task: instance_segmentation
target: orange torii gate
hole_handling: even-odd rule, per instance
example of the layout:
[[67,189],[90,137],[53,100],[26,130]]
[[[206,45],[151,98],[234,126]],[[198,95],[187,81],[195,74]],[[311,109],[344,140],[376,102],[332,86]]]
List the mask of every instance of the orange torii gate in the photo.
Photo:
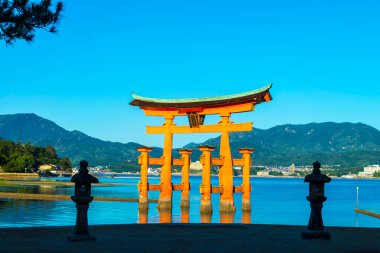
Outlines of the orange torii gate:
[[[137,148],[140,153],[139,162],[141,166],[141,179],[138,186],[140,194],[139,199],[139,209],[144,210],[148,209],[148,191],[155,190],[161,191],[157,208],[161,210],[167,210],[172,208],[172,190],[182,190],[181,207],[189,207],[189,170],[191,149],[180,149],[181,159],[172,159],[172,148],[173,134],[196,133],[221,133],[220,148],[220,158],[212,158],[211,153],[214,147],[206,146],[199,147],[203,154],[201,160],[203,165],[202,172],[202,182],[200,189],[202,195],[201,202],[201,212],[206,213],[212,212],[210,193],[220,193],[220,211],[235,211],[233,192],[243,192],[243,210],[250,210],[250,188],[249,173],[251,160],[250,155],[254,150],[247,148],[239,150],[243,157],[242,159],[233,159],[230,148],[229,137],[230,132],[252,131],[252,122],[246,123],[233,123],[230,119],[232,113],[237,113],[253,111],[256,104],[263,102],[269,102],[272,98],[269,91],[273,84],[271,84],[256,90],[232,95],[205,98],[177,99],[170,99],[148,98],[132,94],[134,99],[130,104],[142,108],[147,116],[156,116],[163,117],[165,121],[162,126],[147,126],[145,131],[149,134],[165,134],[163,156],[159,158],[151,158],[148,154],[153,148],[145,147]],[[147,178],[149,164],[162,166],[161,175],[161,183],[157,185],[149,184]],[[171,179],[172,165],[182,165],[182,183],[178,185],[173,185]],[[242,186],[233,186],[233,165],[243,167],[243,181]],[[210,186],[210,173],[211,165],[219,165],[219,186]],[[212,125],[204,125],[205,115],[219,114],[222,121]],[[189,126],[176,126],[173,121],[176,116],[188,116]]]

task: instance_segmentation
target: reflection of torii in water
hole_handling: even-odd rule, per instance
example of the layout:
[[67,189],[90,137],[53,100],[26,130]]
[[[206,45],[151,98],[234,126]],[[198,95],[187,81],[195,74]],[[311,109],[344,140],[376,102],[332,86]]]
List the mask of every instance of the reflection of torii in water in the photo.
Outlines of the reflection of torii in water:
[[[252,123],[233,123],[230,119],[231,113],[237,113],[253,111],[256,104],[263,102],[269,102],[272,98],[269,90],[272,86],[271,84],[259,89],[232,95],[203,98],[177,99],[169,99],[147,98],[132,94],[134,99],[130,104],[134,106],[138,106],[144,110],[146,116],[157,116],[164,117],[165,121],[162,126],[147,126],[145,131],[149,134],[165,134],[163,153],[163,157],[159,158],[150,158],[147,153],[151,151],[151,148],[140,148],[141,155],[139,161],[141,165],[141,181],[139,185],[140,195],[139,208],[143,209],[147,208],[147,191],[152,190],[160,190],[159,202],[157,207],[162,210],[171,209],[172,191],[177,189],[182,191],[182,198],[186,192],[188,198],[188,181],[183,179],[182,184],[178,186],[172,185],[171,178],[171,169],[172,165],[183,165],[185,159],[189,159],[190,150],[182,150],[182,161],[175,161],[181,159],[172,159],[172,146],[173,134],[194,133],[221,133],[220,150],[220,159],[210,159],[210,165],[219,165],[219,187],[211,187],[210,182],[202,182],[202,184],[208,183],[211,189],[204,189],[208,195],[211,193],[220,193],[220,211],[235,211],[233,199],[233,193],[237,191],[233,185],[233,165],[248,166],[248,176],[243,183],[241,191],[243,194],[243,208],[250,209],[250,195],[249,171],[250,159],[247,165],[240,159],[233,159],[231,153],[229,139],[229,132],[240,132],[252,130]],[[148,164],[162,165],[161,178],[161,184],[155,186],[147,184],[147,176],[145,176]],[[204,125],[205,115],[219,114],[222,120],[216,124],[210,125]],[[189,126],[176,126],[173,121],[176,116],[187,116],[189,120]],[[245,149],[241,152],[247,159],[253,151],[249,149]],[[214,149],[207,150],[207,147],[203,152],[210,152]],[[202,193],[202,197],[209,198]]]

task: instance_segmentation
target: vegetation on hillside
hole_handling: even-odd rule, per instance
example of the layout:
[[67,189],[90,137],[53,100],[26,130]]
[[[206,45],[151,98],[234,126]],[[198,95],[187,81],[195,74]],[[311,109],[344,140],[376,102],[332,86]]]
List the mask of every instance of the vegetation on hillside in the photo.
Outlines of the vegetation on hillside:
[[[230,133],[231,150],[234,158],[241,158],[238,148],[249,147],[256,149],[252,156],[252,166],[288,166],[293,163],[299,166],[311,165],[314,161],[318,160],[324,165],[340,165],[329,175],[336,175],[341,174],[340,170],[347,168],[354,168],[359,171],[369,164],[380,164],[380,131],[363,123],[337,123],[329,122],[325,123],[313,123],[302,125],[282,125],[265,130],[255,129],[251,132]],[[137,149],[141,144],[131,142],[123,143],[104,141],[88,136],[78,131],[67,131],[53,122],[42,118],[34,114],[14,114],[12,115],[0,115],[0,138],[17,142],[19,140],[24,144],[29,142],[34,145],[43,146],[51,145],[61,157],[66,156],[75,164],[82,160],[87,160],[91,167],[109,165],[116,167],[115,171],[137,171],[137,159],[140,154]],[[199,145],[206,145],[217,146],[212,154],[215,158],[219,156],[220,136],[198,144],[192,142],[184,147],[194,150],[191,156],[192,161],[198,161],[201,154],[198,148]],[[162,157],[162,148],[155,148],[148,154],[153,157]],[[178,152],[173,149],[173,158],[179,158]]]
[[[68,131],[53,122],[40,117],[34,114],[15,114],[11,115],[0,115],[0,137],[9,140],[16,142],[19,140],[23,143],[29,142],[34,145],[43,146],[52,146],[61,157],[68,156],[73,164],[78,164],[81,160],[85,160],[89,162],[90,167],[111,165],[118,166],[127,161],[132,162],[137,166],[137,159],[140,154],[137,150],[138,147],[143,145],[131,142],[125,144],[117,142],[103,141],[89,136],[79,131]],[[154,157],[160,157],[162,154],[162,149],[158,148],[154,148],[149,154]]]
[[139,173],[140,171],[140,165],[137,164],[137,160],[136,162],[130,162],[126,161],[126,162],[121,163],[118,165],[113,165],[109,166],[109,170],[115,172],[119,173],[124,172],[135,173]]
[[[313,123],[301,125],[291,125],[291,124],[276,126],[266,130],[255,129],[251,132],[231,133],[230,136],[231,150],[234,158],[241,158],[238,148],[251,147],[256,150],[252,155],[252,165],[279,166],[288,166],[293,163],[299,166],[311,165],[314,161],[318,160],[324,165],[340,165],[340,168],[357,168],[361,169],[370,164],[380,164],[380,131],[367,125],[360,123],[339,123],[327,122],[325,123]],[[219,156],[219,149],[220,137],[216,137],[199,144],[191,143],[184,147],[195,150],[191,156],[194,160],[201,154],[196,146],[203,145],[209,145],[217,147],[212,154],[214,156]]]
[[66,157],[62,158],[58,158],[55,150],[52,146],[42,147],[29,144],[22,144],[21,142],[15,143],[11,141],[0,140],[0,167],[2,171],[7,172],[33,172],[37,171],[39,166],[45,164],[51,164],[57,166],[59,169],[66,170],[72,167],[70,159]]

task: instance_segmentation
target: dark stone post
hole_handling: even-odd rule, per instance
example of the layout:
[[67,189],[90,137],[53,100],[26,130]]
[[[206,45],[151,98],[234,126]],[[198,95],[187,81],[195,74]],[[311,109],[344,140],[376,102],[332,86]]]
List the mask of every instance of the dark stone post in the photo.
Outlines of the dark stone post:
[[98,179],[88,173],[88,161],[81,161],[80,166],[79,173],[75,174],[70,181],[75,183],[75,191],[74,196],[71,196],[71,198],[76,204],[77,212],[75,229],[73,234],[68,237],[68,240],[72,241],[93,240],[97,239],[93,236],[89,235],[88,223],[88,219],[87,212],[88,214],[89,203],[92,202],[93,198],[91,195],[91,183],[99,183]]
[[321,212],[323,207],[323,203],[328,199],[324,195],[324,184],[330,182],[331,178],[321,173],[320,169],[321,165],[318,161],[313,163],[313,172],[305,177],[304,182],[309,182],[309,196],[307,196],[307,199],[310,203],[311,211],[308,225],[308,229],[302,232],[302,239],[323,239],[330,240],[332,235],[324,229],[323,221]]

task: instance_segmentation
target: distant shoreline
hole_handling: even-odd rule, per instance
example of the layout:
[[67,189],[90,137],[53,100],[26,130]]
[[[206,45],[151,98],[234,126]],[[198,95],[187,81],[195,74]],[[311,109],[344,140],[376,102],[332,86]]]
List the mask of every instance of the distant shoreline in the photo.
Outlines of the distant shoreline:
[[[281,178],[295,178],[304,179],[304,177],[286,176],[264,176],[250,175],[250,178]],[[379,180],[380,178],[352,178],[336,177],[333,176],[330,178],[335,179],[340,179],[347,180],[345,179],[353,180],[351,179],[364,180],[368,179],[375,180]],[[106,174],[111,174],[109,175],[115,174],[119,174],[117,175],[123,174],[132,176],[140,176],[140,173],[127,173],[129,172],[117,173],[110,172],[108,173],[103,173]],[[195,176],[200,177],[203,175],[199,174],[189,174],[189,176]],[[172,175],[176,176],[180,176],[183,174],[179,173],[172,173]],[[160,174],[148,174],[148,176],[160,176]],[[242,178],[242,176],[240,175],[238,176],[232,176],[235,178]],[[218,175],[214,174],[210,176],[213,177],[218,177]]]
[[[39,178],[39,175],[36,173],[0,173],[0,180],[3,179],[12,179],[33,178]],[[134,173],[124,172],[120,173],[114,172],[101,173],[99,174],[104,174],[104,176],[97,175],[97,173],[90,173],[98,177],[120,177],[121,175],[132,176],[140,176],[140,173]],[[305,177],[285,176],[264,176],[250,175],[250,178],[268,178],[266,179],[275,178],[283,179],[288,178],[297,178],[302,179]],[[332,179],[353,180],[380,180],[380,178],[353,178],[335,177],[331,177]],[[199,174],[191,174],[188,176],[196,176],[200,177],[203,175]],[[172,175],[177,176],[181,176],[181,173],[172,173]],[[160,176],[160,174],[148,174],[148,176]],[[242,176],[240,175],[238,176],[234,176],[234,178],[241,178]],[[213,177],[218,177],[218,175],[210,175]]]

